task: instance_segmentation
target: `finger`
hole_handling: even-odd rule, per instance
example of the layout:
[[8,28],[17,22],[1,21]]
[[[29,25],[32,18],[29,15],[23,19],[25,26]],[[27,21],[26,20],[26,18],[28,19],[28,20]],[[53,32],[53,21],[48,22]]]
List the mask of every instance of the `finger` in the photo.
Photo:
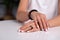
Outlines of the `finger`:
[[33,32],[40,31],[40,29],[33,28],[32,30],[28,30],[27,32]]
[[35,25],[35,23],[31,25],[33,28],[29,30],[26,31],[29,32],[27,31],[33,32],[37,30],[37,29]]
[[34,22],[37,29],[39,28],[37,22],[37,17],[35,15],[34,20]]
[[47,30],[48,30],[49,25],[48,24],[46,17],[46,15],[44,18]]
[[38,30],[35,29],[33,29],[28,31],[26,32],[36,32]]
[[20,32],[25,32],[25,29],[27,29],[27,26],[24,26],[20,28]]
[[35,25],[31,25],[33,26],[33,29],[26,31],[29,32],[34,32],[38,31],[38,30]]
[[20,32],[26,32],[32,29],[31,27],[27,27],[23,29],[20,29]]
[[27,28],[28,27],[24,25],[19,29],[22,30],[23,30]]
[[40,30],[42,31],[43,29],[42,20],[41,22],[41,17],[39,16],[37,16],[37,20],[39,25]]
[[26,32],[33,29],[34,28],[29,27],[25,29],[24,28],[24,32]]
[[22,31],[24,31],[28,29],[26,28],[31,29],[29,27],[32,23],[32,21],[30,22],[25,24],[19,29]]
[[33,22],[31,25],[29,25],[25,30],[24,28],[24,32],[26,32],[33,29],[35,26]]
[[38,23],[37,22],[37,18],[35,14],[33,19],[35,24],[35,25],[37,29],[40,29]]
[[24,25],[20,28],[20,32],[26,32],[24,31],[28,29],[26,28],[30,29],[28,25],[30,24],[26,25],[28,24]]
[[36,28],[40,30],[39,26],[36,20],[35,23]]
[[43,26],[43,30],[46,31],[47,31],[47,27],[45,19],[42,15],[41,18],[41,19]]
[[36,28],[40,30],[39,26],[37,22],[37,17],[35,16],[38,16],[33,14],[32,18],[33,17],[35,18],[33,18]]

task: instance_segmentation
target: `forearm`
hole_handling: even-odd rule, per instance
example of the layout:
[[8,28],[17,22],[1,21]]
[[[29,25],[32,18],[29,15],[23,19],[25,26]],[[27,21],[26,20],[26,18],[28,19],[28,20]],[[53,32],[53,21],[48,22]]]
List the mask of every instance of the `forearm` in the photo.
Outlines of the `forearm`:
[[28,2],[30,1],[26,0],[20,0],[20,2],[18,8],[18,12],[21,11],[27,11],[28,6]]
[[52,27],[60,26],[60,15],[52,19],[48,20],[48,22],[51,28]]
[[27,7],[28,9],[28,0],[21,0],[18,7],[16,18],[18,21],[23,22],[29,19],[28,16]]
[[50,20],[48,20],[48,22],[50,25],[50,27],[53,27],[60,26],[60,0],[58,0],[58,16]]
[[29,19],[28,14],[28,12],[25,12],[21,11],[17,14],[16,18],[18,21],[23,22],[28,20]]

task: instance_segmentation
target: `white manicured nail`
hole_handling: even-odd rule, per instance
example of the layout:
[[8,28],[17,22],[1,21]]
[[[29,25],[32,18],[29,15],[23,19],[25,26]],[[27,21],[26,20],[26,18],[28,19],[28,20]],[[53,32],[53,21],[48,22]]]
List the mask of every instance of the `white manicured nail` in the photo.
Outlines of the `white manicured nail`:
[[18,30],[19,32],[21,31],[19,30]]
[[31,31],[26,31],[29,32]]
[[44,31],[44,29],[41,30]]
[[20,32],[24,32],[22,29]]
[[46,30],[47,32],[47,29]]
[[25,32],[23,30],[19,30],[19,32]]
[[17,32],[20,32],[20,30],[17,30]]

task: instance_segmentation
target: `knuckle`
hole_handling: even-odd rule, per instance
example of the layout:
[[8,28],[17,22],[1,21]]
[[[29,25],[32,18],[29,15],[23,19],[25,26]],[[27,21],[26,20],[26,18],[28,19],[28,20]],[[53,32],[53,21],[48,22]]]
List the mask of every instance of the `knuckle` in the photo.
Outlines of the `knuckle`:
[[46,17],[46,15],[44,14],[41,15],[44,17]]

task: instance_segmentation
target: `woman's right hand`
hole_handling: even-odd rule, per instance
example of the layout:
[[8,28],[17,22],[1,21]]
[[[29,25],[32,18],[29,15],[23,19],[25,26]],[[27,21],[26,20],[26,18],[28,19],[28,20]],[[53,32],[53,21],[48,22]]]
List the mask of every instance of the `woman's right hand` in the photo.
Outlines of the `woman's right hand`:
[[[25,23],[21,28],[20,26],[19,32],[33,32],[40,31],[40,28],[38,29],[34,21],[35,20],[32,20],[27,23]],[[38,24],[37,23],[37,25],[38,25]]]
[[31,14],[31,18],[35,21],[36,25],[37,25],[38,23],[39,27],[37,26],[38,30],[40,27],[41,32],[42,30],[47,31],[48,29],[48,27],[49,25],[47,21],[46,15],[43,14],[38,12],[32,12]]

